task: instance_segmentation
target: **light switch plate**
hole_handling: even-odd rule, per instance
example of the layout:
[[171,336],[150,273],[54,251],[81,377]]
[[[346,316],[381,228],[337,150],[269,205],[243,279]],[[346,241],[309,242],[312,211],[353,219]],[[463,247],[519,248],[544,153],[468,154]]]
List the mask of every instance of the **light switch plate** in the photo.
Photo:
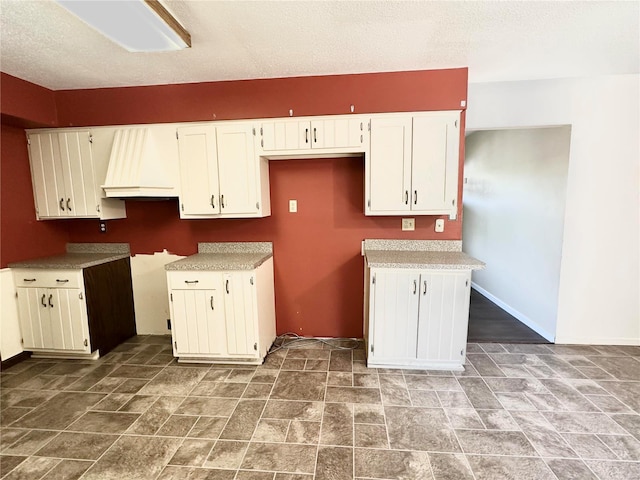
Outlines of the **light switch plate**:
[[402,231],[414,231],[415,229],[415,219],[413,218],[403,218],[402,221]]
[[435,232],[440,233],[444,232],[444,219],[436,219],[435,226]]
[[289,212],[292,213],[296,213],[297,211],[297,200],[289,200]]

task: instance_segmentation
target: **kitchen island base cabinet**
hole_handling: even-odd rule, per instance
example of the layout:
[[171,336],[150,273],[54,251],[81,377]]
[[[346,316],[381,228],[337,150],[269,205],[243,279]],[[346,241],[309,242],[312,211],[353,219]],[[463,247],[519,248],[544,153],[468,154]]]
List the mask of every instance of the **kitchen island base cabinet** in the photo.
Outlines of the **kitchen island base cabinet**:
[[366,319],[364,328],[367,347],[367,366],[385,368],[430,369],[464,371],[470,292],[470,271],[422,270],[383,268],[367,269],[365,293],[368,298],[365,304]]
[[179,362],[261,364],[275,338],[275,314],[273,260],[270,258],[253,270],[243,271],[167,271],[170,298],[173,351]]
[[15,269],[14,272],[23,349],[33,352],[33,357],[87,358],[95,359],[106,354],[123,341],[136,334],[130,265],[130,259],[126,258],[81,269],[61,270]]

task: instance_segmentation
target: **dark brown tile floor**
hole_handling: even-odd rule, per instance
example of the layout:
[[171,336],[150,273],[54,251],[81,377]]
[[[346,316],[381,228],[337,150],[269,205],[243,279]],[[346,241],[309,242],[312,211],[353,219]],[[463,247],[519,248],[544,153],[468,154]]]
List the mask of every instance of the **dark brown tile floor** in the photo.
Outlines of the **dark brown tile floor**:
[[0,478],[4,479],[163,480],[346,480],[351,479],[420,480],[580,479],[629,480],[640,478],[640,347],[560,346],[556,345],[469,343],[466,372],[367,369],[363,350],[337,350],[318,343],[274,352],[260,367],[178,364],[172,359],[169,337],[141,336],[132,338],[98,361],[29,360],[1,372]]

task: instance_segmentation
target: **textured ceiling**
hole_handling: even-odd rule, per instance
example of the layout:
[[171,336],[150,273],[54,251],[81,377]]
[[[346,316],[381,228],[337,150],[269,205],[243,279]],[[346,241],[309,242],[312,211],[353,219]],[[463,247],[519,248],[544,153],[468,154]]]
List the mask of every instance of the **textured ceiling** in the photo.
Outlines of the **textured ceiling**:
[[191,34],[193,48],[178,52],[156,53],[130,53],[105,38],[51,0],[0,0],[0,70],[54,90],[315,75],[469,67],[469,82],[479,82],[636,73],[640,72],[640,1],[463,2],[415,1],[196,1],[174,0],[162,2]]

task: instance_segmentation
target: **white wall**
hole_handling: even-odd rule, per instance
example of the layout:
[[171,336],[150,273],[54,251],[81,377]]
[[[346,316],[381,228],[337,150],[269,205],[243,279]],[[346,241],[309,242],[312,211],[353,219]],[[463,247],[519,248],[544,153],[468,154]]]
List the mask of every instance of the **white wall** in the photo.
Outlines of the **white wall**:
[[570,126],[559,127],[478,131],[467,135],[465,149],[464,218],[463,231],[465,251],[487,263],[486,269],[473,272],[474,287],[545,338],[551,341],[555,339],[563,234],[567,173],[568,169]]
[[169,263],[185,257],[170,254],[165,251],[151,255],[138,254],[131,258],[132,281],[135,311],[137,333],[141,335],[150,334],[170,334],[166,320],[170,318],[168,291],[164,266]]
[[474,84],[469,85],[467,120],[467,129],[492,129],[508,127],[571,125],[571,141],[559,292],[556,343],[627,344],[640,345],[640,166],[639,75],[620,75],[605,77]]

